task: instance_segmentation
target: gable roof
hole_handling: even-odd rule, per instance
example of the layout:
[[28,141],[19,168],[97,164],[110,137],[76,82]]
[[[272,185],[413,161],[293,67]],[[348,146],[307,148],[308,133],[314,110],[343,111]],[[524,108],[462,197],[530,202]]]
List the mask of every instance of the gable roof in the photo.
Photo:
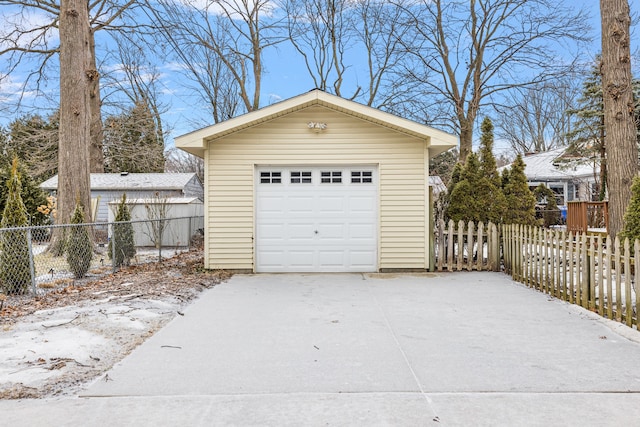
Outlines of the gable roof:
[[[526,166],[524,173],[529,181],[559,181],[584,178],[590,178],[594,176],[594,168],[593,162],[585,158],[576,159],[565,155],[566,147],[564,147],[525,156],[524,155],[523,160]],[[595,173],[598,173],[599,168],[597,165]],[[501,171],[511,165],[500,168]]]
[[175,138],[175,146],[199,157],[204,157],[204,148],[206,142],[274,119],[311,106],[323,106],[333,110],[347,114],[387,128],[419,138],[428,140],[432,156],[452,148],[458,144],[458,138],[453,135],[422,124],[387,113],[375,108],[370,107],[315,89],[314,90],[260,109],[196,131]]
[[[130,173],[126,174],[116,173],[92,173],[90,176],[90,186],[91,190],[182,190],[195,176],[199,183],[196,173]],[[41,184],[40,187],[45,190],[53,190],[57,189],[58,183],[58,175],[56,175]]]

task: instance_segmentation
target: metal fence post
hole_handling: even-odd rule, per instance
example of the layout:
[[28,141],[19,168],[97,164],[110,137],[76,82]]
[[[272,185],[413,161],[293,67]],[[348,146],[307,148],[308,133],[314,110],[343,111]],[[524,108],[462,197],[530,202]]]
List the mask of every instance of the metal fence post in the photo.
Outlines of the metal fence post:
[[159,237],[158,235],[159,240],[158,249],[159,249],[158,256],[158,262],[162,263],[162,247],[163,243],[164,231],[165,224],[164,220],[160,219],[159,222]]
[[117,272],[116,259],[116,250],[115,225],[116,224],[112,223],[110,224],[111,228],[111,244],[112,266],[112,272],[115,273]]
[[30,272],[30,280],[34,295],[38,294],[37,293],[35,275],[34,260],[32,242],[31,237],[31,229],[27,228],[26,232],[28,251],[29,264]]
[[192,217],[189,217],[188,219],[188,223],[187,242],[187,249],[190,250],[191,248],[191,238],[193,234],[192,223]]

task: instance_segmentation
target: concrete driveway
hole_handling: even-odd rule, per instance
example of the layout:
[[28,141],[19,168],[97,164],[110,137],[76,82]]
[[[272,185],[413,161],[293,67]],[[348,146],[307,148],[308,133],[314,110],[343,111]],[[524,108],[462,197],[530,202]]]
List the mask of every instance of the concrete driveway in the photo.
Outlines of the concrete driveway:
[[513,282],[505,274],[480,272],[410,275],[333,274],[239,275],[205,293],[200,299],[86,390],[79,399],[11,402],[0,402],[1,421],[7,425],[52,425],[111,425],[281,425],[301,426],[372,425],[515,426],[519,425],[562,426],[640,425],[640,334],[623,326],[615,326],[582,309],[554,299]]

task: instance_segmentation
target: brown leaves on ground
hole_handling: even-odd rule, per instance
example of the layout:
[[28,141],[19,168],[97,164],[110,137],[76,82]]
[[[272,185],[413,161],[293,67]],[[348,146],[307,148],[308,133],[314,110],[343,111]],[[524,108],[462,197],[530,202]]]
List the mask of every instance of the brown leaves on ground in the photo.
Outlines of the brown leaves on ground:
[[74,305],[87,300],[103,299],[111,295],[125,294],[144,299],[173,297],[185,302],[190,301],[202,290],[213,286],[229,278],[230,274],[224,271],[209,271],[204,269],[203,260],[203,253],[200,249],[186,252],[160,262],[147,263],[124,268],[114,274],[109,274],[96,279],[85,279],[62,283],[60,287],[46,291],[41,295],[6,296],[0,311],[0,320],[4,323],[13,323],[21,317],[41,310]]

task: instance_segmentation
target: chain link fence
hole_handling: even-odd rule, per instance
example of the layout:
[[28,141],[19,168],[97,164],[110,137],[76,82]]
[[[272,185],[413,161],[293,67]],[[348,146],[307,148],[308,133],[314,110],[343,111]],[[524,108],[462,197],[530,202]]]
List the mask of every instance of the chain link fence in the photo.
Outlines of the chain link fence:
[[10,228],[0,229],[0,294],[44,294],[47,290],[68,286],[79,280],[95,278],[118,271],[121,267],[159,261],[202,244],[204,217],[181,217],[152,220],[121,222]]

